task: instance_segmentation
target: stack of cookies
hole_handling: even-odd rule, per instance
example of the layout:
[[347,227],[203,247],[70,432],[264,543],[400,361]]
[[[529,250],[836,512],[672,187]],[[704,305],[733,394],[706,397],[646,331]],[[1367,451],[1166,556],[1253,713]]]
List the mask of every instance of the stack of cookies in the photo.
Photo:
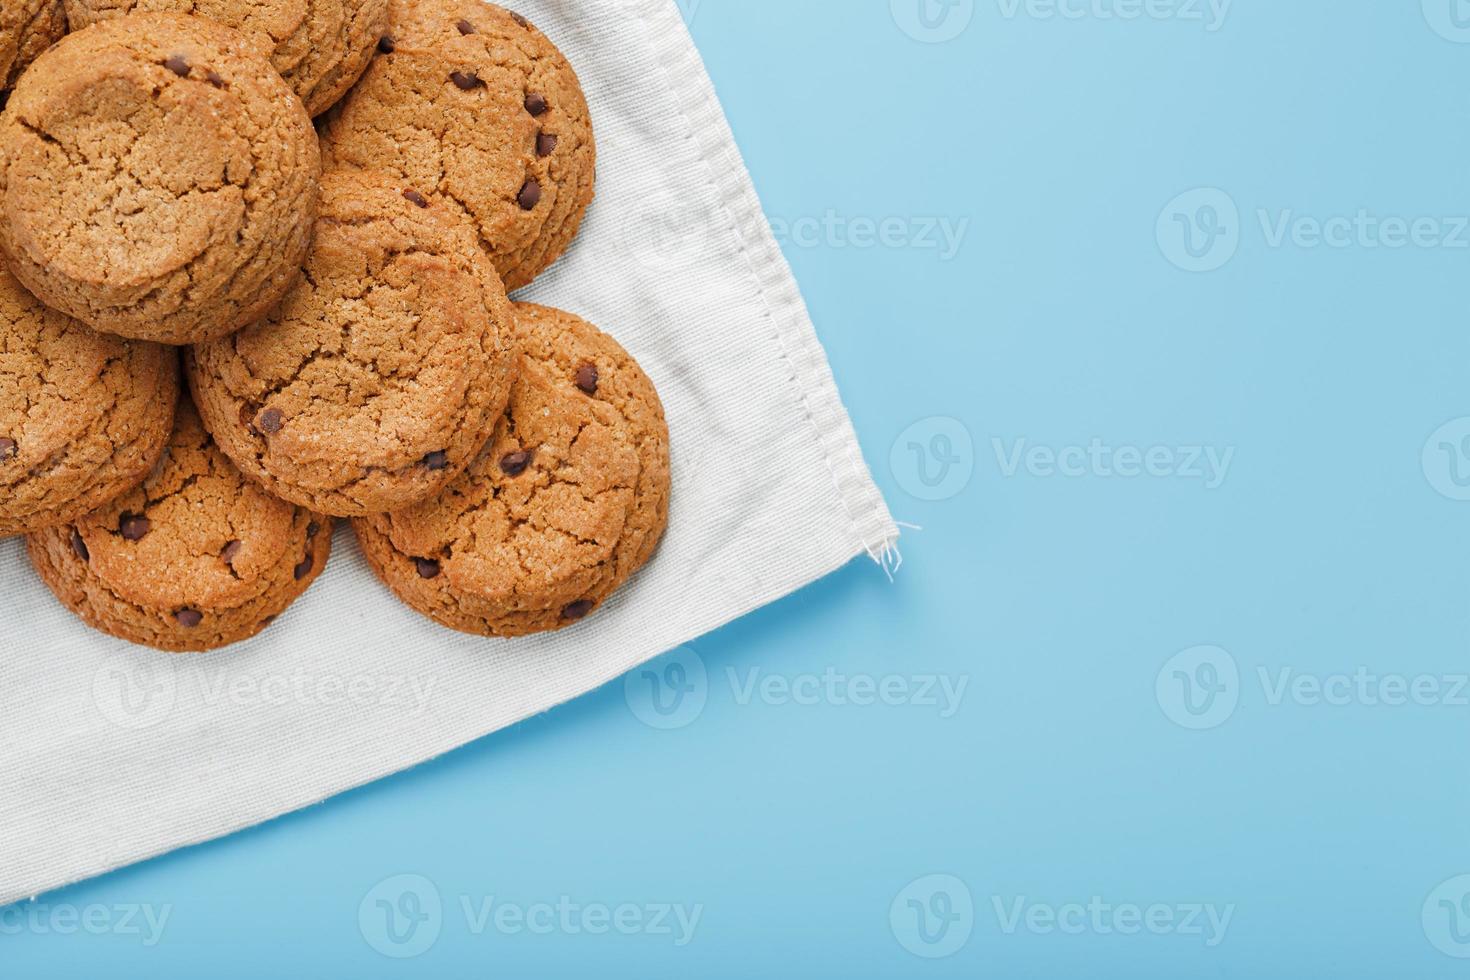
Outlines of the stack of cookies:
[[558,629],[586,618],[650,558],[666,525],[670,479],[667,430],[657,392],[639,365],[609,336],[570,312],[510,301],[506,292],[529,284],[570,246],[593,196],[595,153],[587,104],[570,63],[524,16],[474,0],[68,0],[7,4],[0,16],[0,79],[8,86],[0,134],[0,537],[25,533],[34,569],[60,601],[97,630],[175,652],[212,649],[256,635],[289,607],[327,567],[333,517],[350,518],[363,554],[384,583],[407,605],[452,629],[501,638]]

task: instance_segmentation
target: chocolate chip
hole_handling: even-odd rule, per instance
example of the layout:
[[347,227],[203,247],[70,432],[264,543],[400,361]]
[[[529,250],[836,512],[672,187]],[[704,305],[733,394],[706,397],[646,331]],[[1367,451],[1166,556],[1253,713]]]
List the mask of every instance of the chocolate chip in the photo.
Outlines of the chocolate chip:
[[544,96],[538,93],[531,93],[526,95],[524,105],[528,113],[535,117],[539,117],[547,111],[548,105],[547,101]]
[[390,35],[383,35],[379,40],[377,46],[378,51],[383,54],[390,54],[394,52],[396,47],[394,40]]
[[306,533],[309,540],[314,539],[321,529],[319,523],[313,520],[309,522]]
[[299,581],[306,577],[312,570],[314,563],[314,557],[309,554],[304,557],[302,561],[295,566],[293,573],[295,580]]
[[588,362],[578,367],[575,376],[575,383],[578,388],[589,395],[595,394],[598,389],[599,373],[595,364]]
[[277,434],[283,426],[283,417],[281,412],[273,407],[264,411],[257,417],[256,426],[262,432],[268,434]]
[[435,560],[424,558],[413,558],[418,575],[424,579],[434,579],[441,573],[441,563]]
[[594,607],[593,601],[584,599],[575,601],[565,606],[561,612],[562,619],[570,621],[580,620],[590,613]]
[[168,57],[164,63],[164,67],[181,77],[188,77],[191,65],[183,55],[175,54]]
[[448,464],[447,455],[446,451],[433,451],[422,458],[422,465],[430,471],[440,471],[446,469]]
[[18,445],[15,440],[8,438],[0,438],[0,462],[5,462],[15,458],[18,454]]
[[137,542],[147,535],[151,530],[151,521],[145,516],[124,513],[121,518],[119,524],[119,532],[123,539],[130,542]]
[[501,458],[499,465],[502,472],[509,476],[514,477],[521,475],[527,468],[531,459],[531,453],[526,451],[518,451],[507,454]]
[[540,201],[542,196],[542,189],[540,183],[534,178],[529,178],[519,192],[517,199],[520,206],[523,210],[529,211],[534,209]]
[[209,70],[206,75],[207,81],[212,85],[218,88],[223,88],[225,85],[225,80],[219,73],[213,70]]
[[405,189],[402,193],[403,197],[420,208],[426,208],[430,205],[425,197],[414,189]]
[[511,12],[510,15],[514,22],[523,28],[529,29],[531,26],[528,20],[523,16],[518,13]]
[[84,562],[90,562],[90,552],[80,532],[76,527],[71,528],[70,544],[75,554]]
[[0,91],[0,111],[3,111],[8,102],[9,94],[9,90]]
[[188,608],[177,611],[174,615],[177,622],[182,626],[186,628],[193,628],[198,626],[202,621],[203,616],[200,611]]
[[456,25],[457,29],[461,35],[468,35],[472,34],[476,31],[471,23],[461,18]]
[[559,142],[558,136],[542,132],[538,134],[536,144],[536,152],[537,156],[543,158],[549,156],[556,148]]
[[228,564],[232,564],[242,547],[242,542],[238,540],[230,540],[223,548],[220,555],[223,561]]
[[486,85],[475,73],[471,72],[454,71],[449,74],[450,79],[459,89],[467,91]]

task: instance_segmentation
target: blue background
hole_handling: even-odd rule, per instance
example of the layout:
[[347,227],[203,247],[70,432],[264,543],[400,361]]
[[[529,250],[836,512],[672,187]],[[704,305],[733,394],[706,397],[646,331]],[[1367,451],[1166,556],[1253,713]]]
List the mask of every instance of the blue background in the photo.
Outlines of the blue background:
[[[1454,220],[1470,211],[1470,56],[1443,4],[1238,0],[1215,31],[1166,0],[1135,21],[1101,16],[1129,3],[1070,0],[1078,19],[982,0],[959,36],[939,44],[909,36],[887,0],[683,0],[692,27],[772,219],[901,219],[886,245],[868,243],[859,226],[785,241],[872,467],[898,518],[915,524],[896,584],[865,562],[693,645],[708,678],[704,711],[675,731],[644,725],[619,684],[419,769],[255,830],[42,897],[47,906],[169,905],[163,940],[147,947],[134,934],[59,935],[30,926],[0,934],[0,976],[694,977],[1463,976],[1470,916],[1456,912],[1469,866],[1466,696],[1469,505],[1457,499],[1464,447],[1430,433],[1470,413],[1466,285],[1470,237]],[[471,932],[459,897],[527,905],[564,896],[577,903],[702,905],[694,940],[681,948],[667,935]],[[821,675],[830,668],[850,676],[965,682],[959,709],[947,718],[937,705],[741,700],[728,674]],[[1198,934],[1006,927],[995,906],[1055,909],[1096,897],[1109,904],[1234,907],[1222,942]],[[444,901],[438,940],[413,959],[381,956],[358,921],[359,904],[382,879],[421,874]],[[1131,478],[1088,462],[1070,475],[1004,459],[1020,443],[1060,451],[1096,440],[1109,447],[1234,450],[1224,481],[1212,489],[1182,465]],[[1437,685],[1429,703],[1390,704],[1357,690],[1335,705],[1270,690],[1283,671],[1327,681],[1357,671]],[[1354,231],[1337,246],[1271,238],[1272,223],[1358,214],[1429,221],[1419,243],[1390,248],[1382,234]],[[949,875],[950,930],[932,947],[915,931],[905,887],[929,874]],[[929,219],[968,225],[956,256],[923,245]],[[1215,687],[1185,691],[1169,660],[1206,643],[1221,650],[1185,655],[1183,676]],[[1215,270],[1185,272],[1184,227]],[[1225,197],[1238,215],[1199,209]]]

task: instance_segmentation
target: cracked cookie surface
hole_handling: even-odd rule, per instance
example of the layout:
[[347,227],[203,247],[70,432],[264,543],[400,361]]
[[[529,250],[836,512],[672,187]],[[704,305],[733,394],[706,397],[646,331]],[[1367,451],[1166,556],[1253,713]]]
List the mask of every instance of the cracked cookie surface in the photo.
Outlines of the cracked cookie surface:
[[129,641],[164,650],[181,652],[214,649],[256,635],[303,593],[324,567],[330,553],[331,520],[272,497],[244,478],[212,442],[187,398],[179,403],[175,428],[163,461],[144,484],[84,518],[28,536],[28,550],[36,571],[59,600],[94,628]]
[[49,305],[107,333],[174,344],[190,343],[226,334],[263,316],[294,281],[309,241],[320,165],[314,130],[300,101],[244,35],[197,17],[172,14],[141,14],[109,20],[70,34],[35,61],[12,93],[0,123],[0,244],[17,279]]
[[98,507],[142,481],[157,462],[169,438],[178,391],[178,353],[161,346],[99,334],[41,304],[0,266],[0,536],[25,533],[71,520]]
[[519,15],[478,0],[396,0],[390,5],[389,26],[378,56],[348,98],[324,119],[322,155],[329,166],[389,170],[426,194],[450,201],[471,218],[508,291],[527,285],[562,254],[573,240],[594,194],[596,153],[587,103],[573,68],[547,37]]
[[461,214],[386,176],[330,171],[324,178],[314,243],[299,282],[269,317],[229,337],[194,347],[188,355],[188,377],[205,422],[221,447],[245,473],[279,496],[330,515],[353,516],[400,509],[435,495],[464,470],[481,449],[505,409],[515,368],[515,317],[499,279]]
[[65,0],[67,18],[73,29],[130,13],[171,12],[194,14],[235,29],[261,35],[273,66],[303,101],[312,116],[325,111],[345,94],[369,63],[387,24],[387,0]]
[[668,435],[659,398],[646,374],[616,342],[576,316],[544,307],[516,304],[518,329],[524,354],[508,408],[479,457],[440,497],[405,511],[357,519],[352,523],[364,555],[381,579],[409,606],[450,628],[483,635],[514,636],[563,628],[587,616],[650,558],[666,525],[670,484]]
[[21,73],[41,52],[61,38],[66,33],[67,25],[62,0],[5,0],[0,5],[0,89],[10,89]]

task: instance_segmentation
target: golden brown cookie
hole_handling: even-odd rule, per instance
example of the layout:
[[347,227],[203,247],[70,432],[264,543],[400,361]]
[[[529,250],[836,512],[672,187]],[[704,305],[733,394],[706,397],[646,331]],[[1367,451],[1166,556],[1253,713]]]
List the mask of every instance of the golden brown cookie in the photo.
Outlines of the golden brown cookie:
[[140,483],[157,462],[169,438],[178,391],[178,356],[171,348],[103,335],[43,306],[0,266],[0,537],[38,530],[85,514]]
[[96,629],[135,643],[171,651],[203,651],[253,637],[301,595],[325,566],[330,550],[331,520],[273,498],[245,479],[210,440],[188,399],[181,400],[166,459],[143,485],[78,521],[30,535],[27,547],[38,574],[61,602]]
[[17,279],[48,304],[106,333],[176,344],[222,336],[263,316],[294,281],[309,241],[320,164],[314,132],[300,101],[244,36],[201,18],[171,14],[145,14],[109,20],[69,35],[38,58],[16,86],[0,122],[0,243]]
[[8,89],[13,86],[23,70],[43,51],[62,37],[66,32],[67,24],[62,0],[3,0],[0,4],[0,89]]
[[328,166],[388,169],[426,195],[447,198],[471,217],[508,290],[524,287],[561,255],[574,238],[594,194],[595,152],[589,111],[575,72],[560,51],[522,16],[477,0],[392,0],[388,33],[380,45],[381,53],[348,98],[327,118],[321,146]]
[[224,339],[196,346],[187,357],[189,380],[204,421],[220,446],[246,474],[277,495],[322,513],[351,517],[403,508],[438,493],[474,459],[505,409],[514,369],[515,316],[498,278],[463,217],[451,207],[387,177],[370,173],[329,172],[324,178],[314,244],[300,282],[266,319]]
[[262,36],[264,49],[270,53],[271,63],[302,100],[311,116],[325,111],[345,94],[369,63],[387,24],[387,0],[65,0],[67,17],[73,30],[128,13],[173,12],[194,14],[244,32],[255,32]]
[[562,628],[587,616],[650,558],[666,525],[670,482],[667,428],[656,390],[632,357],[609,337],[573,315],[546,308],[516,304],[525,355],[507,410],[481,455],[439,498],[398,513],[357,519],[352,523],[367,561],[390,588],[410,606],[450,628],[483,635],[514,636]]

